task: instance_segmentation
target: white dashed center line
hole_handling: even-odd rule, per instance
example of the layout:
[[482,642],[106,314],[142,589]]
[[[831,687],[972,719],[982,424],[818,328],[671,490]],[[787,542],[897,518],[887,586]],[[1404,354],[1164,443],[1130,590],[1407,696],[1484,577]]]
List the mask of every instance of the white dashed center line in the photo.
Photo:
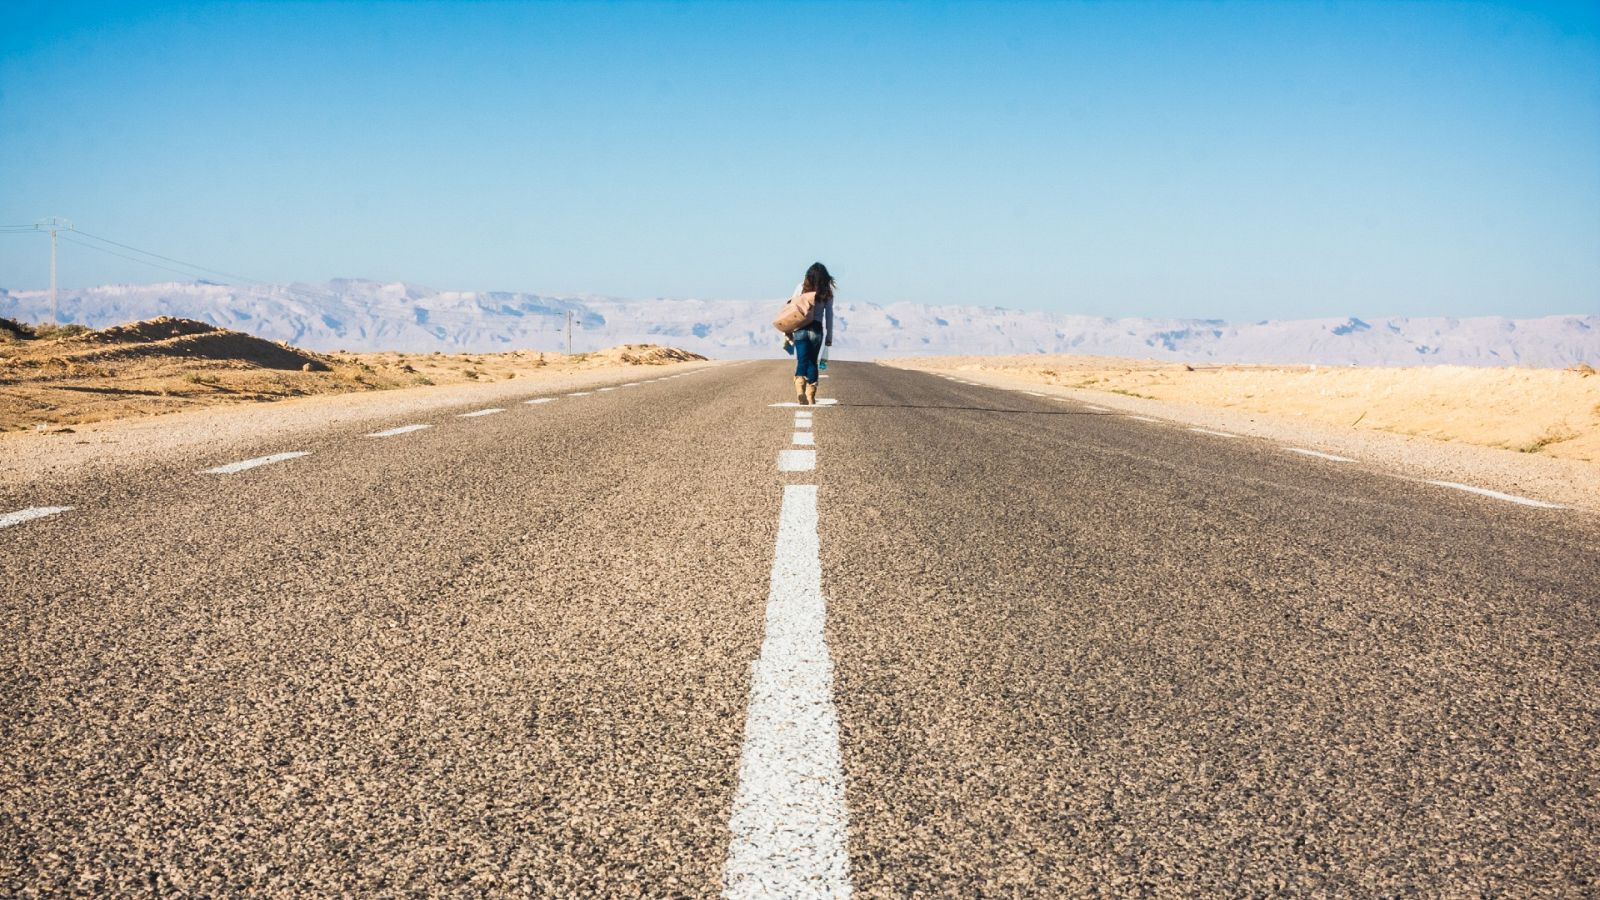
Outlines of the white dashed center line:
[[547,397],[543,397],[539,398],[535,398],[524,401],[524,404],[533,405],[553,402],[555,398]]
[[32,507],[0,515],[0,528],[9,527],[33,520],[72,510],[71,506],[51,506],[47,507]]
[[625,383],[620,386],[622,387],[630,387],[639,386],[639,382],[633,382],[631,383]]
[[1429,481],[1430,484],[1456,489],[1500,500],[1538,508],[1555,509],[1562,509],[1566,508],[1556,504],[1504,493],[1488,489],[1460,483],[1445,481]]
[[847,898],[851,891],[847,845],[848,819],[839,745],[839,726],[833,700],[832,666],[825,640],[826,609],[821,587],[816,485],[785,486],[770,583],[763,645],[751,671],[750,698],[736,792],[729,824],[731,839],[723,876],[723,897],[740,899],[783,897]]
[[588,396],[593,392],[583,391],[573,392],[566,395],[566,396],[571,397],[581,397]]
[[432,427],[431,425],[425,424],[410,424],[366,435],[370,438],[385,438],[418,431]]
[[1126,415],[1126,418],[1148,423],[1159,423],[1160,420],[1148,417],[1136,415]]
[[835,398],[818,398],[814,404],[802,404],[794,401],[782,402],[768,404],[768,408],[789,408],[814,409],[818,407],[824,407],[837,405],[839,401]]
[[795,431],[792,436],[792,444],[799,446],[810,446],[815,444],[813,433],[808,431]]
[[233,474],[257,467],[301,457],[308,455],[309,451],[294,451],[265,456],[228,464],[201,471],[201,474]]
[[795,450],[781,450],[778,455],[778,470],[784,472],[811,471],[815,469],[816,461],[816,450]]
[[1187,429],[1192,432],[1227,438],[1237,438],[1239,435],[1223,432],[1194,427]]
[[602,387],[597,389],[600,392],[607,392],[612,391],[616,388],[612,387]]
[[1097,412],[1108,412],[1111,411],[1107,408],[1095,405],[1085,404],[1085,408]]
[[1352,458],[1345,457],[1314,450],[1302,448],[1289,447],[1284,449],[1289,452],[1336,462],[1355,462]]
[[457,415],[462,418],[475,417],[479,417],[501,413],[505,411],[503,408],[488,408]]

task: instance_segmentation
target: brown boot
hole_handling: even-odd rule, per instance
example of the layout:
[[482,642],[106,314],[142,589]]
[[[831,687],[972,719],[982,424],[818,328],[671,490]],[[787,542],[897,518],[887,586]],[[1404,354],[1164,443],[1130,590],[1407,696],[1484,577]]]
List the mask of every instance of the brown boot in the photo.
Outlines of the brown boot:
[[808,403],[807,396],[807,386],[804,376],[795,375],[794,378],[797,402],[801,405],[805,405]]
[[804,388],[805,398],[804,402],[808,405],[816,405],[817,383],[807,383]]

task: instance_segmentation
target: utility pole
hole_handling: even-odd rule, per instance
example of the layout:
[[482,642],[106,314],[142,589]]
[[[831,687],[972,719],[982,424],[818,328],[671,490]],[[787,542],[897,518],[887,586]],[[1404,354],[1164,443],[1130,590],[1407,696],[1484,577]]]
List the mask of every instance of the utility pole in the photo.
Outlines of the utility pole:
[[572,337],[573,315],[572,310],[567,310],[566,316],[567,355],[571,356],[573,352]]
[[51,242],[50,269],[50,287],[51,325],[59,324],[57,296],[57,229],[71,230],[71,223],[59,217],[52,217],[36,223],[35,228],[49,231]]

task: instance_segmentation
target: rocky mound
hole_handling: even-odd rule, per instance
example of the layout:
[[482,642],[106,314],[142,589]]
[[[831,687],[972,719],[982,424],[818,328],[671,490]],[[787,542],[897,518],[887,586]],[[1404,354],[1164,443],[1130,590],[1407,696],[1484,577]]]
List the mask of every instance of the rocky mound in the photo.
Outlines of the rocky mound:
[[331,367],[321,355],[194,320],[170,317],[160,317],[89,332],[63,341],[52,352],[73,362],[101,362],[158,359],[227,361],[266,369],[326,371]]
[[588,354],[585,360],[586,364],[606,365],[619,363],[629,365],[663,365],[681,362],[706,360],[705,356],[681,349],[650,344],[625,344]]
[[118,325],[80,335],[75,339],[82,343],[113,344],[154,342],[182,336],[223,332],[227,331],[205,322],[183,318],[163,316],[157,318]]

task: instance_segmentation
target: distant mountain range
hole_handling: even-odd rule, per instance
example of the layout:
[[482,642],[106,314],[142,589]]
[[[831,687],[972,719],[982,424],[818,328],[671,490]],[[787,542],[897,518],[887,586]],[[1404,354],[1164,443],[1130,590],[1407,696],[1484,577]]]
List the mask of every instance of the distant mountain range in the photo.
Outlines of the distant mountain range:
[[[441,291],[409,284],[342,279],[319,285],[242,286],[195,282],[103,286],[59,293],[61,318],[97,328],[162,315],[192,318],[314,350],[492,351],[514,349],[563,350],[568,313],[572,314],[574,347],[582,351],[623,343],[664,343],[720,358],[775,355],[780,340],[769,324],[780,301],[547,297],[528,293]],[[1447,364],[1559,367],[1581,362],[1600,363],[1600,315],[1570,315],[1523,319],[1496,317],[1272,320],[1245,324],[1206,319],[1106,318],[983,307],[861,303],[840,299],[836,317],[840,337],[835,349],[844,359],[927,354],[1076,353],[1185,361],[1386,365]],[[0,290],[0,316],[40,322],[50,315],[47,292]]]

